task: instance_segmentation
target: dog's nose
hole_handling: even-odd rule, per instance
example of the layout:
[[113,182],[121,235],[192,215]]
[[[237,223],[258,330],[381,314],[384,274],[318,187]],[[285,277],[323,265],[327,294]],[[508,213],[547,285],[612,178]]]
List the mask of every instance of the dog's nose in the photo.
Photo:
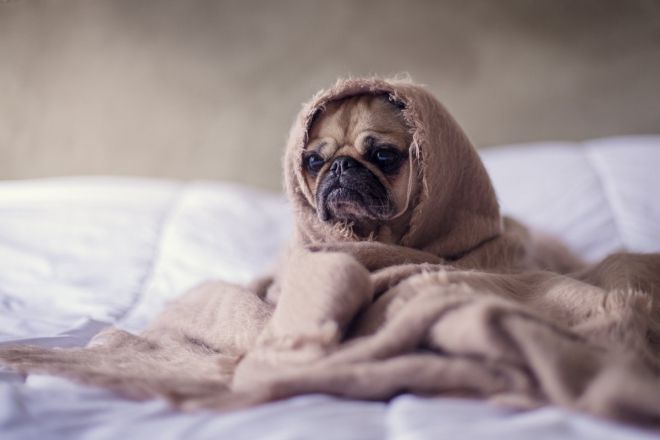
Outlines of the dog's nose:
[[341,156],[334,159],[331,165],[330,171],[338,176],[345,172],[348,168],[354,168],[359,166],[359,164],[356,160],[351,157],[347,156]]

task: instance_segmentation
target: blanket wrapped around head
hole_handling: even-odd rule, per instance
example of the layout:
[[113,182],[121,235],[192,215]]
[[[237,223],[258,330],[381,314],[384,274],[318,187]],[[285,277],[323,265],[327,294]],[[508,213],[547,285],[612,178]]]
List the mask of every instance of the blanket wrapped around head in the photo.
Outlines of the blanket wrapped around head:
[[[409,82],[374,79],[348,79],[318,93],[301,111],[294,123],[284,157],[285,185],[294,213],[296,232],[276,272],[245,287],[219,282],[204,283],[173,303],[139,336],[112,328],[101,332],[86,348],[58,349],[19,346],[0,349],[0,362],[24,372],[46,372],[114,390],[132,398],[166,397],[185,408],[238,408],[306,393],[324,393],[351,398],[385,400],[405,392],[427,395],[448,395],[485,398],[522,409],[555,404],[614,419],[660,426],[660,255],[616,254],[593,266],[584,266],[557,242],[531,232],[514,220],[501,217],[493,187],[477,153],[459,126],[439,102],[422,87]],[[346,225],[328,223],[318,216],[315,199],[303,176],[302,159],[311,126],[330,102],[365,94],[385,95],[400,108],[411,135],[407,203],[397,220],[406,226],[395,235],[386,221],[367,239],[357,237]]]

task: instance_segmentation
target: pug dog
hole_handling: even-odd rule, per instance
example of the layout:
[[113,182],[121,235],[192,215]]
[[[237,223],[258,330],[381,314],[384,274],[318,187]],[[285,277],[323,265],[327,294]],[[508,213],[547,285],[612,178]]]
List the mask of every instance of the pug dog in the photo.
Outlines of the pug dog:
[[[456,153],[443,146],[448,164],[435,178],[448,181],[442,186],[457,194],[465,194],[437,212],[437,224],[442,225],[446,217],[463,215],[456,224],[446,223],[447,229],[430,230],[429,236],[446,234],[445,241],[474,234],[474,243],[457,252],[444,254],[410,245],[404,239],[414,213],[412,195],[420,192],[421,181],[411,147],[414,128],[408,125],[403,113],[405,106],[388,94],[364,93],[326,103],[312,120],[302,158],[303,177],[315,204],[315,212],[321,222],[348,230],[346,241],[306,243],[309,251],[333,251],[351,254],[370,270],[407,263],[451,264],[456,267],[475,268],[536,268],[551,269],[562,273],[582,267],[582,263],[556,240],[531,234],[525,226],[508,217],[501,217],[487,174],[474,165],[480,162],[477,156],[464,155],[462,162]],[[480,223],[482,219],[495,225],[490,232],[481,234]],[[451,182],[452,172],[455,182],[457,174],[471,175],[471,180],[462,180],[460,185]]]
[[321,221],[329,223],[340,223],[351,228],[352,232],[360,238],[366,238],[378,234],[380,241],[394,241],[401,233],[405,224],[405,218],[400,218],[406,209],[410,192],[410,174],[409,157],[412,138],[411,131],[403,117],[400,106],[386,95],[360,95],[328,103],[323,112],[315,119],[310,128],[309,137],[303,156],[304,174],[307,184],[315,198],[317,215]]

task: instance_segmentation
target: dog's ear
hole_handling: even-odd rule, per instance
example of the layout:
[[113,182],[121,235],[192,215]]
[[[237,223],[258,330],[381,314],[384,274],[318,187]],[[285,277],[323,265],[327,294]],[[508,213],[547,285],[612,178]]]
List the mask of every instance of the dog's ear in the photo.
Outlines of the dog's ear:
[[399,110],[403,110],[407,108],[407,107],[404,101],[399,98],[398,96],[393,93],[389,92],[385,92],[380,95],[382,96],[391,104]]

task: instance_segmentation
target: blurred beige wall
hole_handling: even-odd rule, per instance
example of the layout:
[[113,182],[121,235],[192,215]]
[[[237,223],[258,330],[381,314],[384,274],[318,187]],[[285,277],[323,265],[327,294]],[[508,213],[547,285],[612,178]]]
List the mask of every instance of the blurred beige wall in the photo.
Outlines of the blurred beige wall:
[[603,0],[359,1],[72,0],[0,0],[0,179],[79,174],[123,174],[191,178],[229,179],[277,189],[280,183],[280,156],[289,125],[302,102],[340,75],[389,74],[408,72],[416,80],[426,84],[443,100],[478,146],[550,139],[578,139],[628,133],[660,133],[660,2]]

